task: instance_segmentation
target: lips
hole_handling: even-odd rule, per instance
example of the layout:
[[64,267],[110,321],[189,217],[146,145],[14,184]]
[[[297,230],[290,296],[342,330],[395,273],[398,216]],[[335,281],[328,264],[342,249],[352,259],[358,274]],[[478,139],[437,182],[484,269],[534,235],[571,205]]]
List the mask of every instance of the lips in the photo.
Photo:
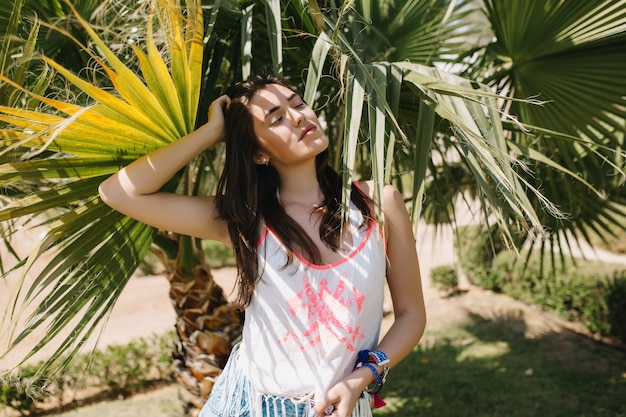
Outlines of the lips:
[[316,128],[317,130],[316,126],[312,125],[305,128],[300,137],[300,141],[301,140],[305,137],[311,133],[315,132]]

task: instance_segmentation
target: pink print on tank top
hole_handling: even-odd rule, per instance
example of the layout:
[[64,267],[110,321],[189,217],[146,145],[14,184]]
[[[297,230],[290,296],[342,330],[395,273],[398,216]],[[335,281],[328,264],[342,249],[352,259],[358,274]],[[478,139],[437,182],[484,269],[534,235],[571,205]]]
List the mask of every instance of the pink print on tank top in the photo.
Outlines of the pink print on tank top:
[[304,350],[328,340],[336,340],[345,345],[348,350],[355,351],[355,341],[365,338],[359,327],[352,327],[350,324],[361,311],[366,297],[356,289],[348,280],[347,273],[343,273],[334,289],[329,288],[328,279],[322,278],[319,282],[319,289],[316,291],[308,275],[303,276],[304,289],[288,301],[291,315],[295,318],[300,314],[306,314],[302,321],[308,324],[308,329],[300,334],[294,331],[288,331],[282,339],[277,342],[287,345],[291,345],[292,351]]

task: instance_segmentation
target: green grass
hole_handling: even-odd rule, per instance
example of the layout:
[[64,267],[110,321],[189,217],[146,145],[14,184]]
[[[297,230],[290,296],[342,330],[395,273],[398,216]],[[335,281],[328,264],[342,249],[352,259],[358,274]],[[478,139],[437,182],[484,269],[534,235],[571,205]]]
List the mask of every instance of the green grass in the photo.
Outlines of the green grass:
[[147,416],[154,417],[179,417],[183,416],[183,409],[181,404],[178,400],[178,387],[174,385],[148,393],[136,396],[129,399],[101,402],[93,405],[53,415],[59,417],[102,417],[106,416],[125,417]]
[[453,417],[618,417],[626,415],[626,353],[578,336],[550,333],[530,340],[524,337],[525,323],[511,316],[494,322],[474,316],[470,322],[461,327],[448,330],[428,338],[436,340],[431,346],[422,346],[391,371],[383,393],[389,405],[376,413],[382,417],[418,417],[422,416]]

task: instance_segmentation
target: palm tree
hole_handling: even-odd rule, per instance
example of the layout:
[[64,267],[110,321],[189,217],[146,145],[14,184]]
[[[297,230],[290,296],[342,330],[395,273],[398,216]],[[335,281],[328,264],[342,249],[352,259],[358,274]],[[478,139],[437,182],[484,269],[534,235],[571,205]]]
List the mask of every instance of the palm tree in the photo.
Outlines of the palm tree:
[[[510,97],[539,99],[546,104],[538,106],[518,101],[505,102],[509,112],[524,122],[527,131],[512,128],[508,134],[510,150],[519,161],[518,171],[529,170],[534,175],[523,175],[528,188],[537,189],[567,216],[565,220],[539,209],[539,201],[531,199],[542,224],[549,234],[522,236],[519,242],[539,240],[543,252],[563,255],[567,249],[582,240],[589,241],[592,231],[601,236],[611,234],[614,227],[625,229],[624,219],[624,153],[626,122],[626,78],[622,63],[626,61],[626,1],[604,0],[585,2],[575,9],[567,2],[500,1],[484,0],[484,21],[489,30],[474,48],[468,49],[455,63],[460,74],[481,82]],[[455,164],[441,180],[431,183],[431,195],[437,195],[436,189],[453,196],[462,189],[454,184],[468,185],[467,181],[450,182],[445,180],[467,178],[469,171]],[[426,207],[434,217],[442,215],[440,207]],[[448,206],[452,200],[445,196],[434,201]]]
[[[38,26],[37,47],[41,53],[54,58],[63,66],[77,73],[89,65],[90,55],[81,50],[80,45],[88,43],[89,36],[72,14],[72,7],[91,24],[99,29],[99,36],[110,41],[110,47],[122,56],[128,52],[128,39],[135,39],[142,34],[136,32],[137,26],[145,22],[145,9],[149,3],[144,1],[117,0],[105,2],[98,0],[76,0],[69,2],[62,0],[17,0],[0,3],[0,27],[12,28],[11,39],[15,41],[28,36],[34,26]],[[14,26],[12,21],[22,23]],[[63,28],[62,32],[56,29]]]
[[[348,184],[352,175],[374,176],[378,185],[391,180],[408,191],[415,218],[419,218],[423,201],[436,201],[437,193],[426,193],[426,186],[456,173],[451,162],[439,163],[437,156],[448,148],[458,149],[464,180],[449,196],[464,188],[473,189],[504,231],[513,223],[536,229],[542,226],[535,201],[546,201],[511,157],[511,152],[526,152],[525,163],[550,159],[528,142],[525,148],[505,136],[496,95],[485,86],[437,69],[434,63],[449,63],[471,48],[459,40],[463,34],[482,40],[481,27],[472,25],[476,12],[472,2],[368,2],[312,2],[249,2],[217,1],[203,6],[191,1],[186,8],[172,1],[155,0],[155,18],[149,21],[145,41],[133,47],[138,65],[123,62],[91,26],[74,12],[88,36],[85,50],[107,76],[96,83],[85,80],[49,58],[43,60],[91,99],[85,103],[70,103],[30,92],[4,75],[0,81],[45,104],[37,110],[0,106],[0,119],[3,123],[0,180],[1,184],[31,183],[34,187],[11,196],[12,203],[0,209],[0,222],[24,219],[47,226],[47,233],[28,258],[17,264],[25,283],[16,290],[13,320],[1,327],[10,333],[13,346],[18,346],[34,329],[49,324],[49,331],[40,339],[29,356],[48,343],[59,342],[58,349],[48,362],[48,370],[58,369],[75,353],[112,306],[145,253],[152,247],[167,264],[180,341],[177,351],[178,376],[199,398],[206,397],[240,330],[240,315],[228,304],[204,263],[199,240],[151,229],[108,209],[97,197],[96,187],[105,177],[136,158],[191,131],[205,119],[207,104],[230,84],[254,72],[271,69],[290,78],[327,123],[337,163]],[[199,195],[213,192],[223,149],[218,147],[201,156],[165,186],[172,191]],[[29,283],[26,274],[42,254],[49,254],[52,261]],[[19,311],[30,304],[36,309],[19,331]],[[505,121],[517,138],[524,138],[518,125]],[[568,174],[566,165],[551,164],[550,169]],[[20,161],[8,160],[12,152],[19,152]],[[192,408],[203,404],[200,399],[190,401]],[[473,79],[490,82],[471,72]],[[269,50],[271,54],[254,54],[258,50]],[[558,137],[574,137],[564,131]]]
[[[513,102],[511,108],[527,125],[539,127],[532,136],[514,132],[511,140],[517,144],[516,155],[535,173],[526,180],[569,215],[569,221],[563,222],[544,214],[540,216],[543,226],[552,231],[546,248],[553,254],[553,249],[567,247],[580,240],[589,240],[589,232],[594,231],[601,236],[611,231],[613,225],[623,229],[626,225],[623,220],[626,197],[624,190],[624,152],[626,124],[626,77],[622,63],[626,61],[626,1],[588,1],[573,9],[563,2],[510,2],[485,1],[486,15],[497,40],[484,45],[477,53],[479,57],[468,69],[468,75],[482,73],[478,79],[517,97],[537,97],[548,103],[541,108]],[[549,156],[549,160],[533,160],[527,156],[531,149]],[[557,164],[568,170],[553,170]],[[528,17],[522,21],[518,16]]]

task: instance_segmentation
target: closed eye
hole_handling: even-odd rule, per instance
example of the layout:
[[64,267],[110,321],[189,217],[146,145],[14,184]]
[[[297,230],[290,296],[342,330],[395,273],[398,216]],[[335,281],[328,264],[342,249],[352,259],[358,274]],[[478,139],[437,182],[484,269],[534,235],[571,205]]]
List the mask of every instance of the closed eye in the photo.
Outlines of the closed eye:
[[283,118],[283,116],[281,115],[277,115],[277,116],[272,119],[271,118],[270,125],[273,125],[271,126],[278,124]]
[[[274,113],[272,118],[270,120],[270,125],[273,126],[278,124],[282,119],[283,121],[283,116],[282,112],[278,106],[270,110],[270,114]],[[292,108],[296,109],[300,109],[306,106],[306,104],[301,100],[299,100],[299,101],[294,104],[293,104]],[[296,96],[292,97],[295,98],[299,98]]]

